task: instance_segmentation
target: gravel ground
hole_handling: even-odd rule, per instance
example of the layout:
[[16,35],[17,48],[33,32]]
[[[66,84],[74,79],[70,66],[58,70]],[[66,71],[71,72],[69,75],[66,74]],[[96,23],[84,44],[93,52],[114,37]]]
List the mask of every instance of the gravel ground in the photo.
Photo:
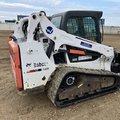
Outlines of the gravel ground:
[[[87,101],[61,109],[59,108],[54,107],[50,100],[47,97],[44,93],[31,95],[20,96],[17,92],[14,80],[11,73],[8,51],[7,38],[7,34],[6,36],[0,37],[0,120],[120,120],[120,91],[110,94],[100,97]],[[119,52],[120,50],[120,36],[105,35],[104,40],[104,44],[111,45],[117,48]]]

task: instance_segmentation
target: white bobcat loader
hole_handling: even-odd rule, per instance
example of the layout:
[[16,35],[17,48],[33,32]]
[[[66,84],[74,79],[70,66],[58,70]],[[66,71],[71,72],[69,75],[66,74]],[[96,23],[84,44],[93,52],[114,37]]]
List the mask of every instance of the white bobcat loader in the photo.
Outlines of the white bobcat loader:
[[45,14],[42,10],[41,12],[37,12],[32,14],[28,17],[22,19],[16,23],[16,27],[13,35],[10,36],[9,45],[10,57],[13,74],[15,79],[18,90],[23,91],[29,92],[36,91],[42,91],[40,92],[46,91],[48,96],[54,105],[61,107],[68,106],[68,105],[82,101],[99,96],[116,91],[119,87],[120,81],[120,75],[119,77],[120,69],[120,54],[116,52],[113,47],[109,47],[78,36],[72,35],[55,27],[48,19]]

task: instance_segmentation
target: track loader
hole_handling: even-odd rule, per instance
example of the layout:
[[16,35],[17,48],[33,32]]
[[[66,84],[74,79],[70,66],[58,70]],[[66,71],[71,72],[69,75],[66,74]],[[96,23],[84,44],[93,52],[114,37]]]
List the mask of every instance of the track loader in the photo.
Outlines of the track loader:
[[48,96],[55,106],[62,107],[66,106],[86,100],[92,98],[110,93],[115,91],[119,89],[120,81],[120,53],[117,53],[113,47],[110,47],[79,36],[70,34],[66,32],[55,27],[55,26],[46,16],[45,11],[40,11],[42,12],[37,12],[33,13],[28,17],[22,19],[16,23],[14,34],[10,36],[9,45],[10,59],[13,73],[16,83],[17,89],[20,91],[30,92],[37,91],[42,91],[40,92],[46,91]]

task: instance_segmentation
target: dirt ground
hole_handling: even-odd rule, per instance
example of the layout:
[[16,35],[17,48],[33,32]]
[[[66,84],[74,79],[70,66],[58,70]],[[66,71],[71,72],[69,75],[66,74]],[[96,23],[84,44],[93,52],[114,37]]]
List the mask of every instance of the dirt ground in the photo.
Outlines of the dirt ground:
[[[9,59],[8,50],[7,39],[7,34],[4,36],[0,37],[0,120],[120,120],[120,91],[100,97],[87,101],[61,109],[59,108],[54,107],[50,100],[47,97],[44,93],[40,94],[29,95],[23,96],[18,95],[13,77],[12,77]],[[117,48],[119,52],[120,50],[120,36],[108,35],[104,36],[104,44],[111,45]]]

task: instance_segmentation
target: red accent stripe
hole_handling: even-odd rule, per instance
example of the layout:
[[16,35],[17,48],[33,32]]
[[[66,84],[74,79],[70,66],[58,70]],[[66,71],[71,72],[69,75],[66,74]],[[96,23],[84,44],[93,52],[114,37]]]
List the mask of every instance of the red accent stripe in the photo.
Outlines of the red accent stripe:
[[97,43],[86,39],[80,38],[82,40],[86,42],[93,43],[91,44],[95,44]]
[[90,40],[79,37],[76,37],[76,38],[84,41],[87,42],[94,44],[95,44],[97,43]]
[[85,51],[80,50],[76,50],[70,49],[69,53],[73,54],[84,55],[85,55]]
[[39,70],[31,70],[27,71],[27,73],[30,73],[38,71]]

